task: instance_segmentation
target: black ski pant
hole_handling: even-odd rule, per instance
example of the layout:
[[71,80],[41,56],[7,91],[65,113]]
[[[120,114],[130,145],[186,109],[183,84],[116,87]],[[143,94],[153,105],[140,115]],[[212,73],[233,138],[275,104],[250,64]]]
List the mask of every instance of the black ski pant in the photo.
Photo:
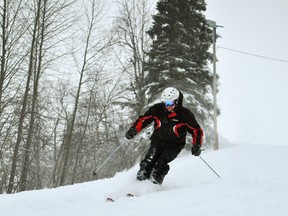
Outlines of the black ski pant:
[[168,163],[172,161],[176,158],[183,148],[185,144],[176,144],[162,143],[155,141],[152,140],[150,147],[145,157],[140,163],[140,168],[139,172],[144,171],[147,178],[151,178],[150,177],[153,171],[153,177],[161,176],[163,178],[168,172],[170,168],[168,164]]

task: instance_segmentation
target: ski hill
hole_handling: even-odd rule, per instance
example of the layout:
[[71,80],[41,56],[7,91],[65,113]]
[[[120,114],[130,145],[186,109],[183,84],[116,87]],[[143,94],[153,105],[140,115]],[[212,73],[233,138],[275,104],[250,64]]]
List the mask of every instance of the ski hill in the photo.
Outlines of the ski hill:
[[[288,216],[288,173],[286,167],[288,163],[288,146],[237,145],[229,148],[223,148],[217,151],[204,151],[200,156],[220,175],[219,179],[200,158],[192,156],[189,152],[184,152],[174,161],[170,165],[170,171],[161,187],[148,182],[136,182],[135,176],[138,169],[138,165],[129,170],[116,174],[113,178],[100,180],[52,189],[24,192],[9,195],[5,194],[0,195],[0,215],[5,216],[126,216],[157,216],[161,215],[170,216],[269,216]],[[106,202],[106,197],[112,197],[116,202]],[[126,193],[133,193],[135,197],[127,197]]]

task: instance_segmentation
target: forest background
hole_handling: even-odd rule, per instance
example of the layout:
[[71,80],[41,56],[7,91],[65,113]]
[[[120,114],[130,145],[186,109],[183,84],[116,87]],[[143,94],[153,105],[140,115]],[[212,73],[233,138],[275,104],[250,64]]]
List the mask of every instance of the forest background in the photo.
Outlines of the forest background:
[[[21,191],[55,187],[98,179],[112,176],[118,171],[131,167],[145,152],[149,143],[150,128],[132,141],[125,140],[124,133],[130,126],[133,120],[152,104],[159,100],[159,94],[165,86],[174,86],[183,91],[186,104],[195,114],[205,132],[205,146],[209,147],[212,142],[212,117],[213,113],[212,82],[212,74],[207,65],[213,60],[210,50],[212,43],[212,32],[203,13],[206,9],[205,1],[158,1],[157,5],[144,0],[116,0],[118,7],[111,12],[108,8],[107,1],[97,0],[18,0],[12,1],[2,0],[0,15],[1,28],[0,114],[0,193],[12,193]],[[109,162],[98,173],[92,174],[118,146],[122,146]],[[187,143],[191,142],[191,136]]]

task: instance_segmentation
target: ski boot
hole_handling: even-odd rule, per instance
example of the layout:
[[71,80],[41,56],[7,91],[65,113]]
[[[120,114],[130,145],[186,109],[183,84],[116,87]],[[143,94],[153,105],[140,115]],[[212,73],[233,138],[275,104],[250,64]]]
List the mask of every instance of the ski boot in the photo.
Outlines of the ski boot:
[[150,178],[150,174],[149,173],[148,174],[146,170],[142,170],[140,169],[137,173],[137,180],[142,181]]
[[142,181],[150,178],[152,170],[151,165],[151,161],[147,160],[142,160],[140,164],[140,168],[138,172],[137,173],[137,180]]
[[164,178],[167,174],[170,168],[168,164],[163,163],[159,163],[157,164],[156,164],[155,168],[152,173],[151,176],[151,181],[155,184],[159,184],[160,186],[163,182]]
[[155,184],[160,185],[162,184],[165,176],[161,175],[152,175],[151,177],[151,181]]

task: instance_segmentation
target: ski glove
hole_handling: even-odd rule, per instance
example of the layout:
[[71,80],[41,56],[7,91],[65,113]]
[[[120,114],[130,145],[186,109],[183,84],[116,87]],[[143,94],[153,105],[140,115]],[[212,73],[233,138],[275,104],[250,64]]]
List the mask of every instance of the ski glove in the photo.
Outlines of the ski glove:
[[191,151],[192,155],[197,156],[199,156],[201,153],[201,146],[198,144],[196,144],[192,146]]
[[137,132],[135,128],[136,127],[131,127],[125,134],[125,137],[128,139],[132,139],[136,134],[137,136]]

